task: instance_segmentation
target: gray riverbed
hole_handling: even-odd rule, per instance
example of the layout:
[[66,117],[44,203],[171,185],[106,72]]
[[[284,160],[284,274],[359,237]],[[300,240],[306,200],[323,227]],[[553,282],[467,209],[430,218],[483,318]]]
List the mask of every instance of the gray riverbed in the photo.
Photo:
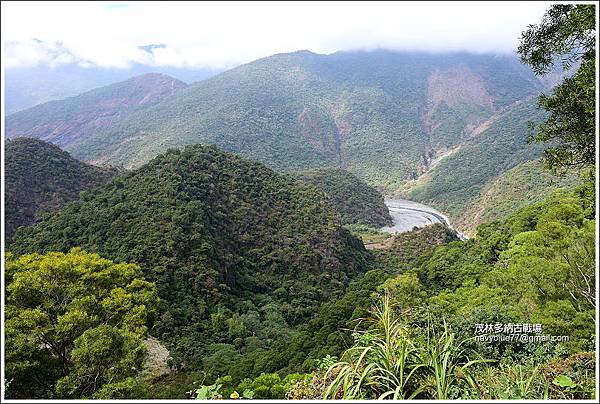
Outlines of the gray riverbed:
[[[426,205],[408,200],[393,198],[395,199],[386,199],[385,203],[388,208],[393,221],[393,225],[381,229],[382,231],[390,233],[399,233],[411,231],[415,227],[419,228],[436,223],[441,223],[452,229],[449,219],[442,213]],[[467,239],[465,235],[458,233],[460,239]]]

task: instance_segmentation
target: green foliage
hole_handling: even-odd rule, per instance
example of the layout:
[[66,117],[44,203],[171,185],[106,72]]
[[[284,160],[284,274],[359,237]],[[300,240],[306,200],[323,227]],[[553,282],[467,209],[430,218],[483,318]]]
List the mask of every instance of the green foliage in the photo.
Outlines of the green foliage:
[[[474,323],[498,322],[494,318],[495,313],[503,313],[506,317],[503,322],[519,322],[542,323],[546,332],[551,335],[566,335],[570,337],[565,346],[573,352],[589,348],[589,339],[593,333],[593,317],[595,302],[595,291],[592,285],[595,280],[595,259],[592,253],[595,243],[595,221],[587,219],[582,212],[586,202],[573,193],[559,191],[545,201],[523,209],[501,222],[496,222],[480,227],[478,236],[467,243],[443,246],[426,255],[417,269],[417,274],[428,292],[433,294],[428,303],[447,316],[450,322],[460,323],[463,318],[472,319]],[[525,354],[531,347],[516,344],[510,348],[513,355]]]
[[5,234],[9,238],[18,227],[29,225],[39,220],[45,212],[56,211],[70,201],[76,199],[81,191],[85,191],[105,183],[116,174],[116,169],[105,169],[85,164],[73,158],[68,154],[52,144],[39,140],[27,138],[19,138],[5,141]]
[[297,384],[303,382],[312,376],[309,374],[289,374],[283,379],[276,373],[267,374],[263,373],[254,379],[247,378],[241,381],[234,390],[231,376],[227,376],[217,379],[216,383],[212,385],[203,385],[195,391],[195,399],[205,400],[227,398],[236,399],[240,398],[247,399],[282,399],[286,397],[286,393],[292,389]]
[[352,224],[369,226],[377,228],[391,225],[392,221],[387,207],[381,194],[375,189],[371,187],[349,172],[339,169],[318,169],[299,173],[300,179],[317,187],[326,193],[341,216],[342,224],[348,225]]
[[533,203],[539,202],[550,196],[552,192],[559,188],[573,188],[578,181],[578,175],[574,171],[567,173],[564,177],[555,176],[547,170],[546,171],[538,160],[533,160],[521,164],[488,181],[476,198],[470,200],[461,210],[460,216],[452,220],[453,225],[471,234],[479,224],[502,219]]
[[244,392],[245,395],[251,394],[253,399],[281,399],[285,398],[285,394],[296,384],[306,379],[310,375],[300,374],[289,374],[282,379],[277,373],[269,374],[264,374],[264,373],[253,380],[251,379],[245,379],[237,386],[237,390]]
[[[138,334],[107,325],[100,325],[94,328],[89,329],[76,339],[70,357],[73,364],[68,374],[57,382],[56,393],[60,397],[124,398],[132,398],[131,394],[136,394],[139,388],[132,379],[141,368],[147,355],[147,350],[141,342]],[[113,385],[114,381],[119,381],[119,385]]]
[[341,227],[339,216],[321,191],[290,176],[277,174],[258,163],[249,162],[211,147],[191,146],[182,151],[172,151],[156,158],[140,169],[122,174],[104,186],[88,193],[38,224],[18,231],[9,247],[16,253],[35,251],[65,251],[74,246],[79,246],[119,262],[134,262],[140,265],[146,277],[155,283],[162,302],[160,316],[155,323],[153,333],[166,343],[177,365],[189,368],[206,367],[212,380],[221,375],[226,363],[233,364],[239,356],[267,347],[276,339],[287,337],[290,329],[308,320],[323,302],[341,295],[345,285],[365,267],[366,252],[361,243]]
[[[367,315],[372,300],[372,296],[386,279],[406,270],[409,263],[417,262],[418,257],[435,246],[446,242],[448,237],[455,239],[452,235],[447,234],[447,228],[435,225],[397,236],[397,248],[402,251],[403,260],[396,259],[393,253],[380,253],[372,259],[369,270],[350,284],[343,295],[337,299],[322,305],[314,317],[290,335],[277,338],[268,350],[258,349],[249,352],[227,372],[236,380],[241,380],[246,377],[255,377],[262,373],[276,372],[282,374],[310,371],[321,366],[325,358],[337,357],[352,345],[352,331],[356,326],[356,319]],[[411,242],[411,237],[418,241]],[[319,381],[319,388],[324,386]]]
[[218,383],[214,383],[216,384],[206,386],[202,386],[195,391],[196,396],[195,397],[196,399],[203,400],[220,399],[224,397],[220,393],[220,389],[222,388],[222,384]]
[[552,361],[545,365],[541,370],[545,379],[548,383],[550,392],[549,395],[553,398],[572,400],[591,398],[595,397],[595,353],[591,352],[580,352],[561,359]]
[[130,379],[136,376],[147,355],[142,339],[156,314],[158,299],[154,285],[144,280],[139,267],[132,264],[116,264],[97,255],[74,249],[68,253],[29,254],[16,258],[9,254],[6,258],[6,376],[11,382],[6,395],[12,398],[86,398],[97,397],[130,398],[141,389]]
[[430,225],[407,232],[394,235],[391,240],[385,242],[386,248],[376,251],[377,256],[382,264],[393,267],[395,271],[400,272],[412,269],[417,260],[427,252],[431,251],[437,246],[444,245],[458,240],[456,233],[441,223]]
[[427,337],[423,338],[413,335],[408,327],[402,323],[395,313],[389,295],[385,294],[381,301],[377,303],[368,320],[369,326],[356,337],[355,345],[344,353],[340,361],[329,368],[328,372],[336,375],[322,398],[365,399],[379,399],[390,398],[395,400],[416,398],[450,399],[463,384],[473,383],[468,371],[471,366],[488,361],[481,359],[469,360],[465,350],[445,325],[443,332],[439,333],[434,329],[421,330],[427,332]]
[[545,151],[545,160],[548,166],[557,170],[563,170],[569,166],[584,167],[595,164],[595,147],[596,137],[595,126],[596,26],[596,6],[592,4],[570,5],[558,4],[551,6],[539,24],[532,25],[522,34],[521,43],[518,50],[524,63],[530,64],[536,73],[542,74],[551,69],[558,59],[562,65],[563,69],[568,70],[578,64],[577,71],[571,76],[566,78],[556,87],[551,95],[542,95],[539,99],[539,105],[550,113],[548,119],[539,125],[534,140],[542,142],[549,142],[549,147]]

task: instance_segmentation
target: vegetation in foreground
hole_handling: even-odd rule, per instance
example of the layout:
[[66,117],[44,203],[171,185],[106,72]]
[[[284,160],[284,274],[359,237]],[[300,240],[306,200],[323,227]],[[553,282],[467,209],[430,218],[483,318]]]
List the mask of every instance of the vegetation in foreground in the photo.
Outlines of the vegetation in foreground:
[[[383,398],[544,399],[594,398],[595,352],[594,296],[595,264],[594,250],[595,236],[593,180],[584,183],[573,192],[558,191],[545,201],[527,207],[506,219],[480,226],[478,236],[466,242],[453,241],[428,250],[413,260],[398,260],[393,250],[378,251],[378,261],[387,265],[366,273],[350,293],[355,303],[351,318],[340,317],[339,313],[322,310],[313,322],[325,325],[334,321],[344,337],[341,344],[319,349],[317,358],[305,353],[311,338],[292,340],[280,352],[276,348],[268,353],[274,358],[270,367],[263,367],[264,373],[275,372],[279,375],[301,372],[310,374],[279,398]],[[542,335],[565,337],[562,341],[538,341],[534,339],[493,342],[475,340],[477,324],[505,325],[510,324],[542,324]],[[375,318],[365,322],[373,298],[379,303],[375,307]],[[277,369],[276,363],[297,365]],[[287,361],[298,356],[308,358],[304,361]],[[330,361],[326,369],[318,370],[321,363]]]
[[7,398],[18,399],[37,397],[50,398],[82,398],[107,399],[143,395],[146,388],[137,378],[147,357],[147,351],[142,340],[147,335],[148,327],[156,317],[158,301],[155,285],[145,280],[139,266],[131,264],[118,264],[74,248],[69,253],[29,254],[16,258],[8,253],[5,264],[6,298],[5,315]]

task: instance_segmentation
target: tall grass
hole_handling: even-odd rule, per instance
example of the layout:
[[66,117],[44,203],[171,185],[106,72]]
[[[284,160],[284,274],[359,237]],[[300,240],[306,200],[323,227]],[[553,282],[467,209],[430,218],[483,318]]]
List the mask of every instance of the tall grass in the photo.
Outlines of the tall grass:
[[437,333],[432,329],[428,328],[425,339],[411,336],[408,329],[401,322],[390,302],[389,295],[385,294],[372,310],[370,318],[364,320],[370,327],[355,334],[355,345],[343,354],[340,361],[334,364],[328,369],[327,376],[336,375],[326,390],[323,398],[365,399],[369,398],[386,399],[400,399],[423,398],[448,399],[463,387],[471,392],[478,389],[468,370],[476,364],[490,361],[482,359],[469,359],[462,342],[457,341],[445,324],[442,333]]
[[383,299],[372,312],[372,317],[365,320],[373,325],[370,329],[355,334],[356,345],[345,352],[340,361],[331,366],[328,371],[328,375],[332,373],[337,374],[325,393],[323,398],[342,398],[346,399],[383,398],[401,399],[412,398],[421,392],[419,388],[414,388],[411,382],[413,377],[422,364],[418,363],[419,354],[418,349],[408,335],[408,331],[394,315],[389,296],[385,295]]

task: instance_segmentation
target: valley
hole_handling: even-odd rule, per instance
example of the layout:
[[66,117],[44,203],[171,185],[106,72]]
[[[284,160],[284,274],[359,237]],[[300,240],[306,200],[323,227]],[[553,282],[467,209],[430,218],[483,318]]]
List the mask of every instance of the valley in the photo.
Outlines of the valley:
[[437,223],[443,224],[444,226],[451,227],[447,218],[432,208],[422,204],[402,199],[387,199],[386,204],[394,222],[392,226],[381,228],[382,232],[397,233],[411,231],[414,227],[418,228]]

